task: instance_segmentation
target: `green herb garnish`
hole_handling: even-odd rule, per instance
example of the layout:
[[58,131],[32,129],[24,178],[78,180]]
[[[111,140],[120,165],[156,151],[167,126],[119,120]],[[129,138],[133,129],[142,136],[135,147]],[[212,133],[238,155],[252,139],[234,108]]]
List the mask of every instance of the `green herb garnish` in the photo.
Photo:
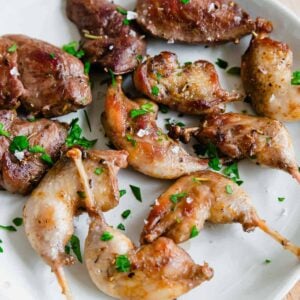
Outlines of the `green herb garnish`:
[[127,141],[131,143],[133,147],[135,147],[137,142],[136,141],[130,134],[127,134],[126,137]]
[[125,227],[124,224],[120,223],[119,225],[118,223],[117,229],[125,231]]
[[151,89],[151,91],[152,95],[157,96],[159,95],[159,88],[157,86],[153,86]]
[[114,86],[115,88],[116,84],[116,81],[114,72],[110,69],[108,70],[111,77],[112,86]]
[[210,159],[208,164],[210,168],[211,168],[216,171],[220,171],[222,169],[222,165],[220,163],[220,159],[217,157]]
[[161,104],[159,104],[159,111],[165,114],[169,112],[169,108],[165,105]]
[[50,59],[55,59],[55,57],[56,57],[54,53],[50,53],[49,56],[52,58]]
[[65,252],[70,255],[71,249],[75,255],[80,263],[82,263],[82,258],[80,246],[80,242],[79,238],[75,235],[72,235],[68,245],[65,246]]
[[186,192],[180,192],[182,193],[178,193],[176,194],[170,195],[170,201],[175,204],[176,204],[183,198],[187,197],[188,193]]
[[293,72],[291,83],[293,85],[300,85],[300,71],[297,71]]
[[271,262],[271,260],[269,259],[267,259],[263,262],[266,264],[270,264]]
[[241,68],[239,67],[231,67],[231,68],[227,70],[227,73],[231,75],[233,75],[240,76],[241,74]]
[[131,190],[135,197],[138,201],[142,202],[142,199],[141,192],[140,188],[136,186],[130,185]]
[[118,7],[116,8],[117,12],[121,13],[121,14],[126,16],[127,14],[127,10],[124,9],[120,7]]
[[83,191],[77,191],[78,196],[82,199],[86,198],[86,193]]
[[9,149],[11,153],[15,153],[16,151],[20,152],[26,150],[29,146],[29,142],[27,137],[25,136],[17,136],[15,137],[14,137],[9,147]]
[[43,154],[42,154],[40,158],[41,158],[41,160],[49,165],[53,165],[54,162],[53,161],[50,155],[49,155],[45,153]]
[[223,60],[223,59],[218,58],[216,62],[214,63],[222,69],[227,69],[228,65],[228,62]]
[[23,219],[19,217],[15,218],[14,218],[12,222],[13,222],[14,225],[18,227],[21,226],[22,226],[23,222]]
[[230,185],[226,185],[225,189],[227,194],[232,194],[233,192],[232,186]]
[[278,201],[281,202],[282,202],[286,199],[283,197],[278,197]]
[[84,74],[88,76],[90,71],[91,65],[91,63],[87,61],[84,63]]
[[131,118],[135,118],[142,115],[149,113],[153,113],[154,112],[153,108],[153,104],[149,102],[150,103],[146,103],[142,105],[141,105],[140,109],[134,109],[130,111],[130,116]]
[[84,137],[81,136],[82,132],[82,128],[77,124],[79,120],[78,118],[74,119],[73,119],[70,125],[70,128],[69,133],[66,139],[66,145],[69,147],[75,146],[76,145],[81,146],[87,149],[92,148],[95,144],[98,141],[96,140],[88,140]]
[[110,232],[107,231],[103,232],[103,233],[100,238],[101,241],[109,241],[113,239],[113,236]]
[[8,48],[7,50],[9,53],[13,53],[17,50],[17,46],[18,45],[14,44]]
[[118,255],[116,258],[115,265],[118,272],[129,272],[131,267],[131,264],[127,256],[128,255]]
[[34,146],[31,147],[31,145],[28,149],[28,151],[32,153],[44,153],[46,152],[44,148],[42,146],[38,145],[34,145]]
[[121,214],[122,218],[127,219],[130,214],[131,214],[131,210],[127,209],[129,210],[126,210]]
[[234,163],[228,166],[223,170],[223,174],[230,178],[231,180],[239,185],[241,185],[243,182],[240,178],[238,167],[238,166],[237,162],[234,162]]
[[130,19],[129,21],[126,17],[123,21],[123,24],[126,25],[130,25]]
[[136,58],[139,63],[141,63],[143,61],[143,57],[140,53],[140,55],[137,55]]
[[104,169],[102,168],[96,168],[94,172],[96,175],[101,175],[104,171]]
[[6,226],[0,225],[0,229],[13,232],[16,232],[17,230],[14,226],[10,225],[11,226]]
[[85,52],[81,49],[79,49],[79,43],[77,41],[73,41],[67,44],[63,45],[62,49],[66,52],[80,59],[81,58],[85,55]]
[[10,137],[10,133],[4,129],[4,124],[2,123],[0,123],[0,136]]
[[180,0],[182,4],[186,4],[190,3],[190,0]]
[[119,189],[119,194],[120,198],[126,194],[128,192],[124,189],[120,190]]
[[191,230],[190,234],[190,238],[193,238],[199,235],[199,231],[196,226],[197,225],[194,225]]

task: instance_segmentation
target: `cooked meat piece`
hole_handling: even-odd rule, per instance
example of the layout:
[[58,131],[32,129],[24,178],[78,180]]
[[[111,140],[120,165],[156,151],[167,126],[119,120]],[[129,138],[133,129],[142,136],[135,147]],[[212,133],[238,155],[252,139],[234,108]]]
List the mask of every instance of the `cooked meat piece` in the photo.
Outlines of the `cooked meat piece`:
[[[82,209],[86,209],[91,214],[98,214],[102,211],[107,211],[113,208],[118,204],[119,198],[119,193],[116,175],[120,169],[127,166],[126,158],[128,154],[124,151],[101,151],[95,150],[82,153],[79,149],[73,148],[51,169],[32,193],[24,208],[24,221],[25,231],[30,243],[34,249],[52,269],[55,274],[62,288],[63,293],[71,300],[71,295],[63,270],[63,266],[74,263],[74,258],[65,253],[65,247],[74,232],[73,221],[73,217],[77,214],[82,213]],[[101,175],[94,171],[98,168],[102,171]]]
[[[171,240],[166,238],[159,238],[151,244],[136,248],[128,238],[118,230],[114,229],[105,223],[103,216],[92,218],[92,222],[90,226],[88,235],[85,246],[85,261],[90,275],[93,281],[100,290],[109,295],[117,299],[144,300],[173,300],[204,282],[213,276],[213,270],[206,264],[203,266],[196,265],[188,254]],[[120,259],[127,263],[120,266]],[[102,237],[113,237],[110,239],[105,239]]]
[[211,143],[215,145],[221,153],[233,159],[240,159],[247,158],[256,163],[273,168],[281,169],[289,173],[300,183],[300,176],[294,150],[290,136],[287,130],[283,124],[276,120],[260,117],[249,116],[244,114],[230,113],[218,114],[206,116],[201,123],[200,127],[190,128],[171,127],[170,136],[174,138],[178,138],[187,143],[193,135],[200,143],[206,144]]
[[130,72],[138,65],[138,57],[145,54],[146,50],[146,44],[144,38],[137,30],[128,18],[126,10],[106,0],[67,0],[67,14],[70,20],[75,23],[81,33],[82,39],[81,45],[86,55],[90,62],[98,64],[107,70],[111,70],[116,74],[122,74]]
[[175,0],[138,0],[137,5],[137,11],[138,15],[137,22],[143,29],[154,36],[173,41],[178,41],[190,43],[213,44],[222,43],[230,41],[238,42],[240,38],[251,33],[252,31],[259,30],[270,32],[273,29],[271,23],[261,19],[256,22],[250,18],[248,14],[240,8],[237,4],[230,0],[220,0],[216,1],[210,0],[192,0],[185,4],[183,1]]
[[178,180],[158,198],[149,215],[142,236],[142,242],[152,242],[162,235],[166,236],[172,239],[177,243],[183,242],[192,237],[195,237],[203,227],[206,221],[216,224],[228,224],[236,222],[241,224],[247,233],[258,227],[277,241],[285,248],[300,258],[300,248],[293,244],[277,232],[270,229],[262,219],[260,219],[248,196],[243,189],[231,180],[217,173],[209,171],[202,171],[183,177]]
[[102,121],[106,134],[117,149],[122,149],[129,152],[128,162],[134,168],[140,172],[152,177],[164,179],[174,179],[188,173],[207,168],[208,161],[203,159],[199,159],[190,155],[176,142],[169,138],[156,124],[156,118],[157,106],[153,103],[145,99],[140,99],[135,102],[127,98],[122,91],[122,79],[119,75],[116,80],[116,83],[109,86],[106,96],[105,111],[102,116]]
[[[64,144],[67,136],[67,125],[59,122],[45,119],[41,119],[31,122],[19,119],[15,111],[11,110],[0,110],[0,187],[13,193],[28,194],[39,181],[48,169],[50,165],[42,158],[42,154],[49,155],[54,163],[59,158],[61,148]],[[10,151],[10,146],[15,137],[22,136],[27,137],[30,147],[39,146],[43,148],[33,150],[28,147],[23,151]]]
[[300,119],[300,87],[291,84],[292,74],[293,54],[288,45],[271,39],[262,34],[258,34],[252,41],[248,49],[242,58],[241,76],[246,93],[250,98],[253,107],[258,114],[283,121],[294,121]]
[[153,58],[149,57],[146,61],[139,65],[134,74],[134,82],[137,89],[154,101],[168,106],[183,113],[194,114],[198,115],[216,112],[223,112],[225,109],[225,103],[240,100],[240,95],[236,92],[229,93],[220,87],[219,78],[213,65],[206,61],[197,61],[193,63],[187,63],[183,66],[180,65],[176,54],[168,52],[163,52]]
[[0,107],[7,109],[17,108],[20,106],[35,115],[42,115],[48,117],[52,117],[66,114],[84,107],[90,103],[92,99],[88,78],[84,73],[84,68],[82,62],[58,48],[45,42],[22,35],[7,35],[0,38]]

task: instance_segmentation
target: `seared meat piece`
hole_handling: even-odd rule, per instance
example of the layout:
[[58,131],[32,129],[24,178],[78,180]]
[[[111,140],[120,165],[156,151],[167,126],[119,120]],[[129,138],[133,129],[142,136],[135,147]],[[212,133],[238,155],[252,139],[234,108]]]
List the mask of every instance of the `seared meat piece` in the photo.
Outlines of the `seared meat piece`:
[[142,28],[154,36],[166,39],[190,43],[213,44],[231,41],[238,42],[240,38],[256,30],[272,31],[272,24],[261,19],[256,22],[250,18],[248,14],[240,8],[237,4],[230,0],[192,0],[185,4],[181,1],[177,0],[138,0],[137,7],[138,18],[137,21]]
[[[202,266],[195,264],[188,254],[171,240],[163,237],[158,239],[151,244],[136,248],[131,241],[131,240],[118,230],[107,225],[103,217],[94,216],[92,220],[85,246],[85,261],[90,275],[93,281],[101,291],[117,299],[144,300],[173,300],[192,289],[198,286],[203,282],[212,278],[214,272],[206,263]],[[120,257],[129,262],[127,267],[121,270],[116,267],[116,262]],[[111,235],[113,239],[107,240],[101,239],[105,235]]]
[[[49,171],[31,195],[26,203],[23,211],[25,231],[29,241],[34,249],[52,269],[56,275],[63,292],[71,300],[70,293],[63,269],[64,265],[68,265],[74,263],[74,258],[65,252],[65,247],[70,239],[74,231],[73,218],[76,214],[80,214],[85,209],[92,214],[99,214],[103,211],[107,211],[113,208],[118,204],[119,196],[119,191],[116,176],[120,168],[127,167],[126,159],[128,154],[124,151],[103,151],[95,150],[82,153],[79,149],[73,148],[67,152],[65,156]],[[95,169],[103,170],[101,174],[96,174]]]
[[206,61],[199,61],[192,63],[188,63],[183,66],[180,65],[176,54],[168,52],[163,52],[158,55],[147,59],[144,63],[140,64],[134,74],[134,81],[136,88],[156,102],[161,103],[181,112],[195,115],[204,114],[215,112],[223,112],[225,109],[225,103],[240,100],[240,95],[236,92],[227,92],[220,87],[219,79],[214,66],[210,63]]
[[121,74],[130,72],[137,66],[138,62],[137,57],[146,53],[146,44],[143,36],[141,36],[134,25],[127,23],[132,22],[126,18],[126,11],[118,6],[106,0],[67,0],[67,14],[70,20],[76,24],[82,36],[82,47],[89,61],[93,63],[97,63],[107,70],[110,69],[116,74]]
[[[43,159],[42,154],[49,155],[54,163],[59,158],[61,148],[64,144],[67,136],[67,125],[58,122],[45,119],[41,119],[34,122],[30,122],[19,119],[14,111],[10,110],[2,110],[0,113],[0,125],[1,129],[0,134],[0,187],[13,193],[28,194],[32,189],[40,180],[49,167],[49,163],[47,163],[47,158]],[[29,146],[23,151],[19,151],[9,148],[16,136],[23,136],[28,138]],[[34,146],[41,146],[42,148],[28,149]],[[19,141],[21,148],[23,143]]]
[[240,223],[245,231],[249,232],[259,228],[269,235],[278,242],[286,249],[295,255],[300,259],[300,248],[289,241],[277,232],[270,229],[267,225],[264,220],[260,219],[249,197],[242,188],[231,180],[217,173],[209,171],[200,171],[183,177],[178,180],[158,198],[149,215],[144,227],[141,240],[150,243],[163,235],[173,239],[177,244],[196,236],[203,227],[206,221],[216,224],[223,224]]
[[289,173],[300,183],[300,176],[290,135],[284,125],[278,121],[266,118],[250,116],[244,114],[230,113],[218,114],[206,116],[202,122],[199,128],[188,128],[172,127],[169,135],[174,138],[178,138],[187,143],[193,135],[201,143],[207,144],[210,143],[216,145],[220,152],[229,157],[235,159],[241,159],[246,158],[250,159],[254,162],[273,168],[281,169]]
[[128,151],[129,154],[128,161],[131,166],[140,172],[152,177],[164,179],[174,179],[188,173],[207,168],[208,164],[207,160],[194,157],[190,155],[176,142],[168,137],[156,124],[157,106],[153,103],[145,99],[140,99],[136,102],[131,100],[126,97],[122,90],[122,78],[118,76],[115,83],[109,86],[106,96],[105,111],[102,116],[102,122],[107,135],[116,148]]
[[21,106],[33,114],[49,117],[62,115],[82,108],[90,103],[92,99],[88,78],[84,73],[83,64],[76,58],[66,53],[60,49],[45,42],[22,35],[7,35],[0,38],[0,107],[9,109]]
[[292,74],[293,54],[288,45],[271,39],[262,34],[260,34],[254,37],[248,49],[242,58],[241,76],[246,93],[251,99],[252,106],[258,114],[283,121],[294,121],[300,119],[300,87],[291,85]]

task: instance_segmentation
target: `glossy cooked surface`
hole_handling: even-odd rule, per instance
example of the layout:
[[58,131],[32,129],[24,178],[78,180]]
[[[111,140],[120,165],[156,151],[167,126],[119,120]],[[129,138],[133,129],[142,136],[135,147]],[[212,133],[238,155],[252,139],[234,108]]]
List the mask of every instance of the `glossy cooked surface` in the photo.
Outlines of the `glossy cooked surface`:
[[241,74],[244,87],[247,94],[251,99],[252,106],[258,114],[283,121],[295,121],[300,119],[300,87],[296,85],[291,85],[293,58],[293,53],[287,44],[273,40],[263,35],[259,35],[254,37],[248,49],[242,58],[242,63]]
[[121,74],[131,72],[138,64],[137,56],[146,54],[146,45],[143,35],[142,37],[135,26],[131,24],[124,24],[124,20],[128,17],[121,13],[118,6],[106,0],[67,0],[67,14],[70,20],[74,22],[78,28],[82,37],[81,45],[85,52],[88,59],[93,63],[97,63],[106,70],[110,69],[116,74]]
[[[109,87],[106,94],[105,111],[102,116],[102,121],[106,134],[117,149],[122,149],[128,151],[129,155],[128,160],[129,164],[138,171],[145,174],[156,178],[169,179],[177,178],[188,173],[207,168],[207,160],[201,160],[188,154],[178,143],[171,139],[157,126],[156,121],[157,106],[148,100],[144,99],[133,101],[127,98],[122,90],[122,78],[117,76],[117,82]],[[133,110],[141,110],[143,104],[150,105],[151,112],[132,118],[131,114]]]
[[[22,35],[8,35],[0,37],[0,108],[16,108],[21,105],[26,111],[36,115],[42,115],[47,117],[60,116],[84,107],[92,102],[92,98],[89,83],[89,79],[84,73],[84,68],[82,62],[58,48],[45,42]],[[14,53],[8,50],[13,46],[17,47]]]
[[41,119],[31,122],[18,118],[16,112],[12,110],[0,110],[0,124],[3,124],[3,129],[9,133],[9,137],[6,137],[0,134],[0,187],[13,193],[28,194],[37,184],[49,168],[49,165],[41,159],[41,153],[32,153],[26,150],[24,152],[24,157],[21,161],[12,153],[10,152],[9,147],[13,138],[20,135],[27,136],[31,147],[37,145],[44,147],[46,153],[51,157],[54,162],[60,157],[61,149],[65,142],[68,128],[66,124],[45,119]]
[[[142,243],[152,242],[162,235],[171,238],[177,243],[183,242],[191,238],[193,228],[198,231],[202,229],[206,221],[216,224],[221,224],[240,223],[245,231],[249,232],[258,227],[269,235],[287,249],[300,258],[300,248],[290,242],[277,232],[270,229],[263,220],[260,219],[248,196],[243,189],[230,179],[211,171],[200,171],[179,179],[164,192],[155,202],[145,223],[144,229],[141,238]],[[171,196],[180,194],[184,195],[175,203],[172,199]]]
[[[67,265],[74,262],[74,258],[65,253],[65,247],[72,235],[74,230],[73,225],[73,217],[84,210],[88,210],[89,213],[96,213],[109,210],[113,208],[118,204],[119,194],[116,175],[120,168],[124,168],[127,164],[126,159],[128,154],[124,151],[104,151],[92,150],[81,154],[78,149],[72,149],[67,152],[67,157],[62,158],[47,174],[38,186],[32,193],[25,205],[23,213],[25,229],[26,234],[33,248],[55,272],[59,280],[63,265]],[[96,168],[101,168],[102,172],[99,176],[95,172]],[[65,279],[62,279],[60,283],[64,291]]]
[[[156,300],[160,299],[167,300],[173,300],[209,279],[213,276],[213,270],[206,264],[203,266],[196,265],[188,254],[171,240],[166,238],[159,238],[151,244],[136,248],[128,238],[118,230],[114,229],[106,224],[103,218],[94,217],[90,226],[88,235],[85,246],[85,260],[90,275],[93,281],[100,290],[109,295],[117,299],[132,300]],[[126,255],[131,265],[127,272],[119,272],[116,268],[116,259],[120,255]],[[110,241],[102,241],[101,237],[104,232],[110,233],[113,237]]]
[[[200,60],[193,63],[187,63],[182,66],[179,64],[177,55],[170,52],[161,52],[159,55],[147,58],[146,61],[139,65],[134,74],[134,83],[137,89],[154,101],[168,106],[175,110],[183,113],[199,115],[215,112],[224,112],[226,102],[236,101],[240,99],[240,95],[236,92],[228,92],[222,89],[220,85],[218,75],[212,63]],[[152,92],[155,87],[159,89],[157,94]]]
[[258,164],[274,168],[281,169],[291,174],[299,181],[300,177],[298,169],[298,165],[295,157],[295,153],[290,135],[284,125],[279,121],[267,118],[251,116],[245,114],[229,113],[224,114],[215,114],[206,116],[201,123],[200,128],[175,128],[171,129],[170,135],[174,137],[180,137],[183,141],[188,142],[193,135],[200,143],[206,144],[210,143],[214,144],[222,154],[234,159],[240,159],[247,158]]
[[138,0],[137,4],[138,22],[143,29],[154,36],[166,39],[172,41],[178,41],[190,43],[213,44],[231,41],[237,42],[244,36],[261,27],[265,30],[269,31],[273,30],[271,24],[260,19],[256,25],[255,21],[251,19],[247,12],[243,11],[239,5],[229,0],[221,0],[217,1],[209,0],[193,0],[185,4],[178,0]]

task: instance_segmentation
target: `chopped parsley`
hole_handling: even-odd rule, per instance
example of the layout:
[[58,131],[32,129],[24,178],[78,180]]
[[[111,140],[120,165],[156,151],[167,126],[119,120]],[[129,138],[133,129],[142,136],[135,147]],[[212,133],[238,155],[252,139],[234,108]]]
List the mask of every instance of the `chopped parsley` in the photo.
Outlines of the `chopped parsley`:
[[84,112],[84,113],[87,124],[89,128],[90,132],[92,132],[90,120],[88,115],[85,109]]
[[113,236],[110,232],[107,231],[103,232],[103,233],[100,238],[101,241],[109,241],[113,239]]
[[183,198],[187,197],[188,193],[186,192],[183,192],[179,193],[170,195],[170,200],[172,203],[176,204]]
[[152,95],[157,96],[159,95],[159,88],[157,86],[153,86],[151,89],[151,91]]
[[213,158],[210,159],[208,164],[210,168],[216,171],[220,171],[222,169],[222,165],[220,163],[220,159],[217,157]]
[[23,222],[23,219],[19,217],[15,217],[17,218],[14,218],[12,222],[13,222],[14,225],[18,227],[21,226],[22,226]]
[[80,59],[81,58],[85,55],[85,52],[81,49],[79,49],[79,43],[77,41],[73,41],[67,44],[63,45],[62,49],[69,54],[74,56]]
[[9,149],[11,153],[15,153],[16,151],[20,152],[26,150],[29,146],[29,142],[27,137],[25,136],[17,136],[15,137],[14,137],[9,147]]
[[190,3],[190,0],[180,0],[182,4],[186,4]]
[[199,235],[199,231],[196,226],[197,225],[194,225],[191,230],[190,234],[190,238],[193,238]]
[[84,191],[77,191],[77,195],[82,199],[86,198],[86,195]]
[[82,257],[80,247],[80,242],[79,238],[76,235],[72,235],[70,240],[68,244],[65,247],[65,252],[70,255],[71,249],[75,255],[80,263],[82,263]]
[[263,262],[266,264],[270,264],[271,262],[271,260],[269,259],[267,259]]
[[143,57],[140,53],[140,55],[137,55],[136,58],[139,63],[141,63],[143,61]]
[[126,25],[130,25],[130,20],[126,18],[123,20],[123,24]]
[[131,143],[133,147],[135,147],[137,142],[136,141],[130,134],[127,134],[126,137],[127,141]]
[[91,63],[87,61],[84,63],[84,74],[88,76],[90,71],[91,65]]
[[156,77],[159,83],[160,79],[161,81],[162,75],[162,73],[161,75],[158,71],[156,74]]
[[208,164],[210,168],[216,171],[220,171],[222,169],[222,165],[220,164],[220,160],[218,154],[217,149],[215,145],[211,143],[209,143],[206,150],[205,155],[209,157],[210,159]]
[[132,185],[130,185],[131,190],[133,194],[138,201],[142,202],[142,200],[141,191],[139,187]]
[[8,48],[7,51],[10,53],[14,53],[17,49],[17,44],[14,44]]
[[45,153],[43,154],[42,154],[40,158],[41,158],[42,161],[51,166],[54,163],[50,155],[49,155]]
[[169,108],[165,105],[161,104],[159,104],[159,111],[165,114],[169,112]]
[[32,153],[44,153],[46,152],[44,148],[45,147],[43,147],[39,145],[36,145],[32,146],[31,148],[31,145],[28,149],[28,151]]
[[286,199],[283,197],[278,197],[278,201],[281,202],[282,202]]
[[234,163],[224,168],[226,169],[223,170],[223,174],[230,178],[231,180],[239,185],[241,185],[243,182],[240,178],[238,167],[238,166],[237,162],[234,162]]
[[127,14],[127,10],[126,10],[121,7],[117,7],[116,10],[118,12],[121,14],[126,16]]
[[111,77],[111,82],[113,87],[114,86],[115,88],[116,84],[116,81],[114,72],[110,69],[108,70]]
[[115,265],[118,272],[129,272],[131,267],[131,264],[127,256],[128,255],[118,255],[116,258]]
[[222,69],[227,69],[228,65],[228,62],[223,60],[223,59],[218,58],[216,62],[214,63]]
[[225,189],[227,194],[233,194],[233,190],[231,185],[226,185]]
[[231,67],[231,68],[227,70],[227,73],[231,75],[233,75],[240,76],[241,74],[241,68],[239,67]]
[[0,136],[10,137],[10,133],[4,129],[4,124],[2,123],[0,123]]
[[54,53],[50,53],[49,55],[52,59],[56,59],[54,58],[56,57]]
[[76,145],[81,146],[87,149],[92,148],[95,144],[98,141],[96,140],[88,140],[84,137],[81,136],[82,132],[82,128],[77,124],[79,120],[78,118],[74,119],[73,119],[70,125],[70,128],[69,133],[66,139],[66,145],[69,147],[75,146]]
[[117,229],[125,231],[125,227],[124,224],[120,223],[119,225],[118,223]]
[[8,226],[0,225],[0,229],[12,232],[16,232],[18,230],[13,226],[12,225]]
[[125,210],[121,215],[123,219],[127,219],[131,213],[131,210],[127,209],[129,210]]
[[293,85],[300,85],[300,71],[297,71],[293,72],[291,83]]
[[139,116],[144,115],[148,113],[152,113],[154,112],[153,108],[153,104],[149,102],[148,103],[142,104],[140,108],[141,109],[134,109],[130,111],[130,116],[131,118],[135,118]]
[[99,175],[101,175],[104,171],[104,169],[102,168],[96,168],[94,172],[94,174]]
[[119,191],[119,196],[120,198],[126,194],[128,192],[124,189],[120,190]]

